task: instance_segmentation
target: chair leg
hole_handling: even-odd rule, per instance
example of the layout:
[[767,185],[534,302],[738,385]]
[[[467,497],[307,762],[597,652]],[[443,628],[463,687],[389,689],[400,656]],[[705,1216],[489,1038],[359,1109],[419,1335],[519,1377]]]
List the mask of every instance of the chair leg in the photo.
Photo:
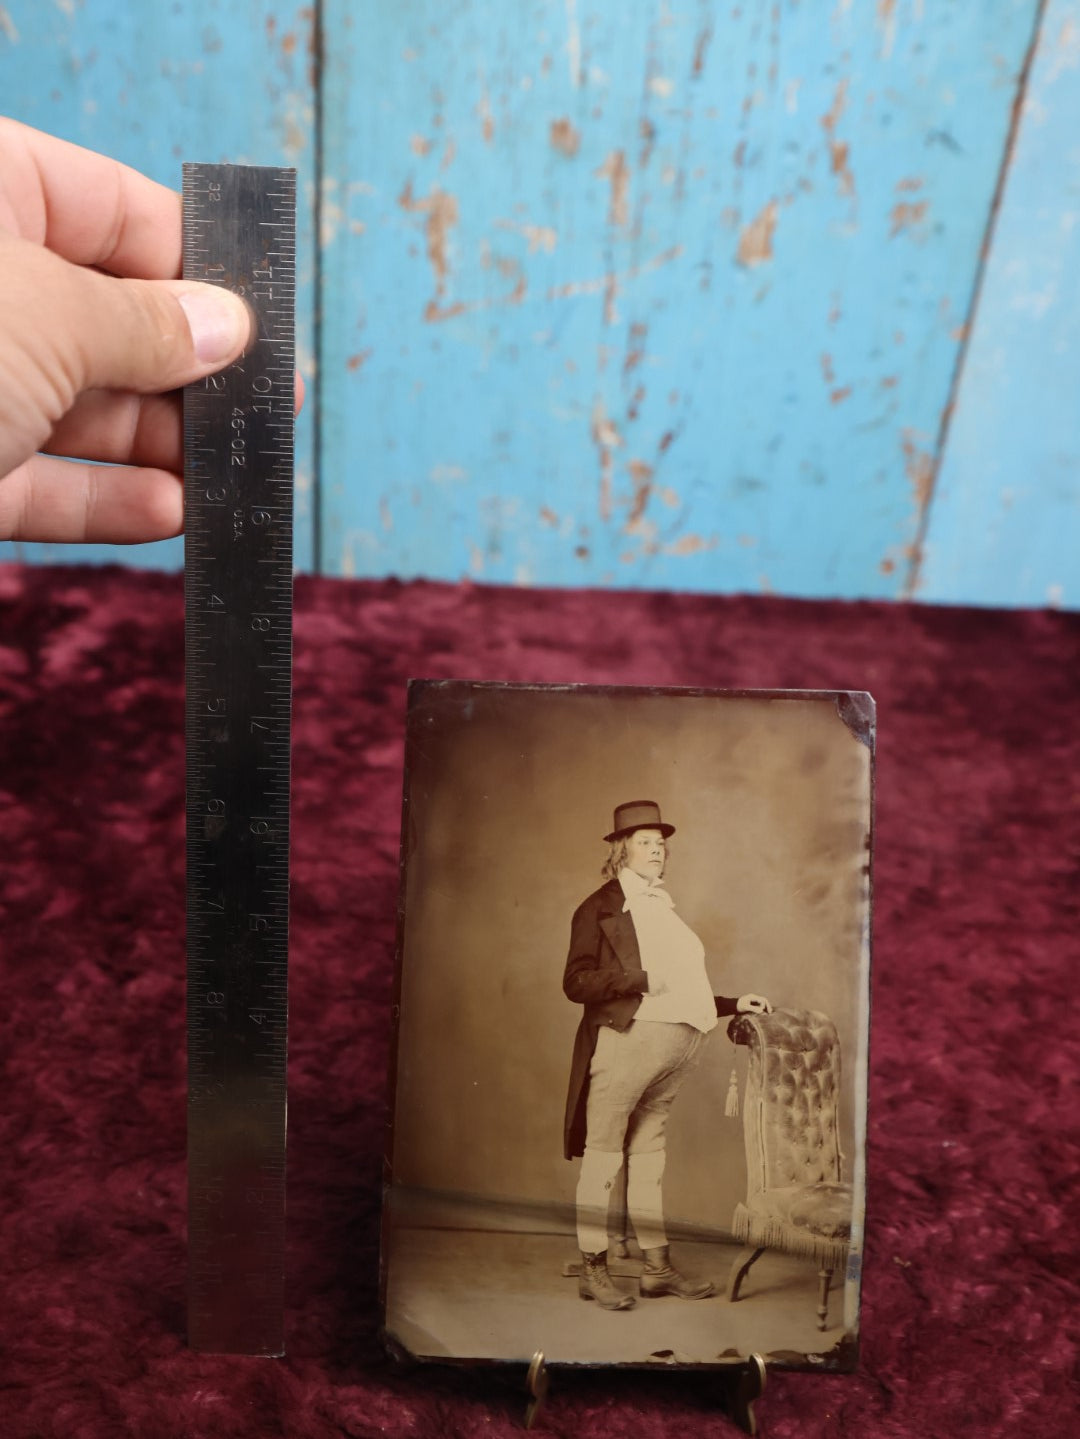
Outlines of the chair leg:
[[824,1332],[827,1326],[828,1302],[830,1288],[833,1271],[829,1269],[823,1268],[819,1271],[819,1299],[817,1312],[818,1318],[818,1330]]
[[752,1264],[765,1252],[764,1247],[755,1247],[751,1245],[747,1245],[734,1260],[728,1279],[727,1290],[727,1297],[730,1303],[738,1300],[741,1285]]

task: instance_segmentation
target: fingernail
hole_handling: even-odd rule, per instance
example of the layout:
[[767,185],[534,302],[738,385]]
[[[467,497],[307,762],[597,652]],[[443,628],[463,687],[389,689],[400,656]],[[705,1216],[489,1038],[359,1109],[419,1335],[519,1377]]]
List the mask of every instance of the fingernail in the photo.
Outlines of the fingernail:
[[197,359],[205,363],[219,363],[231,358],[244,346],[250,333],[250,317],[242,300],[225,290],[209,287],[188,291],[178,297],[187,318]]

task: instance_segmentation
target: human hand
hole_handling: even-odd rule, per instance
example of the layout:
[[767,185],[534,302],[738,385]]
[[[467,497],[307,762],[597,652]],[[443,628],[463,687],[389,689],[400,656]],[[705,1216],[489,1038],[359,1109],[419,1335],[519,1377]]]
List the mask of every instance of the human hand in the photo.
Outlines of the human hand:
[[751,993],[747,993],[739,997],[736,1002],[738,1013],[772,1013],[772,1006],[769,1000],[762,996]]
[[[239,359],[251,337],[251,316],[242,300],[222,288],[181,279],[181,196],[118,163],[0,116],[0,539],[129,543],[170,537],[182,529],[182,416],[177,389]],[[105,464],[69,463],[62,455]]]

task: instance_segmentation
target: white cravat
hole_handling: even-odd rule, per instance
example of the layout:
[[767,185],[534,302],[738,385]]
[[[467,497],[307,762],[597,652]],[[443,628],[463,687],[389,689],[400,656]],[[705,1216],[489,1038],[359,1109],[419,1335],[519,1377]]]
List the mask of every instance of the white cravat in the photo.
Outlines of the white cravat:
[[625,898],[624,911],[629,913],[634,924],[643,968],[649,975],[649,989],[635,1015],[636,1020],[689,1024],[706,1033],[717,1026],[715,1003],[704,962],[704,948],[700,940],[676,913],[673,900],[660,880],[649,881],[628,868],[623,868],[618,876]]

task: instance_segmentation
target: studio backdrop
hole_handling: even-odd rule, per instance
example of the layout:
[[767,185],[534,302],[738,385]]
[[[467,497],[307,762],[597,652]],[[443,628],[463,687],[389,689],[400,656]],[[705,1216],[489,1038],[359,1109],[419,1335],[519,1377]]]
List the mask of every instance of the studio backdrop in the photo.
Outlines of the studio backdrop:
[[[845,714],[838,698],[721,697],[701,693],[488,686],[453,684],[414,686],[408,732],[403,938],[394,1122],[394,1179],[422,1219],[484,1227],[570,1230],[577,1165],[562,1158],[562,1122],[573,1040],[582,1011],[561,992],[572,913],[599,884],[614,805],[641,797],[658,801],[665,821],[675,825],[665,882],[682,917],[702,939],[713,990],[718,994],[764,993],[777,1007],[823,1010],[837,1025],[843,1054],[842,1141],[849,1177],[858,1163],[865,1093],[871,757],[864,717]],[[734,1205],[746,1194],[742,1123],[724,1115],[731,1066],[746,1067],[720,1021],[671,1115],[665,1193],[671,1223],[715,1233],[728,1232]]]

